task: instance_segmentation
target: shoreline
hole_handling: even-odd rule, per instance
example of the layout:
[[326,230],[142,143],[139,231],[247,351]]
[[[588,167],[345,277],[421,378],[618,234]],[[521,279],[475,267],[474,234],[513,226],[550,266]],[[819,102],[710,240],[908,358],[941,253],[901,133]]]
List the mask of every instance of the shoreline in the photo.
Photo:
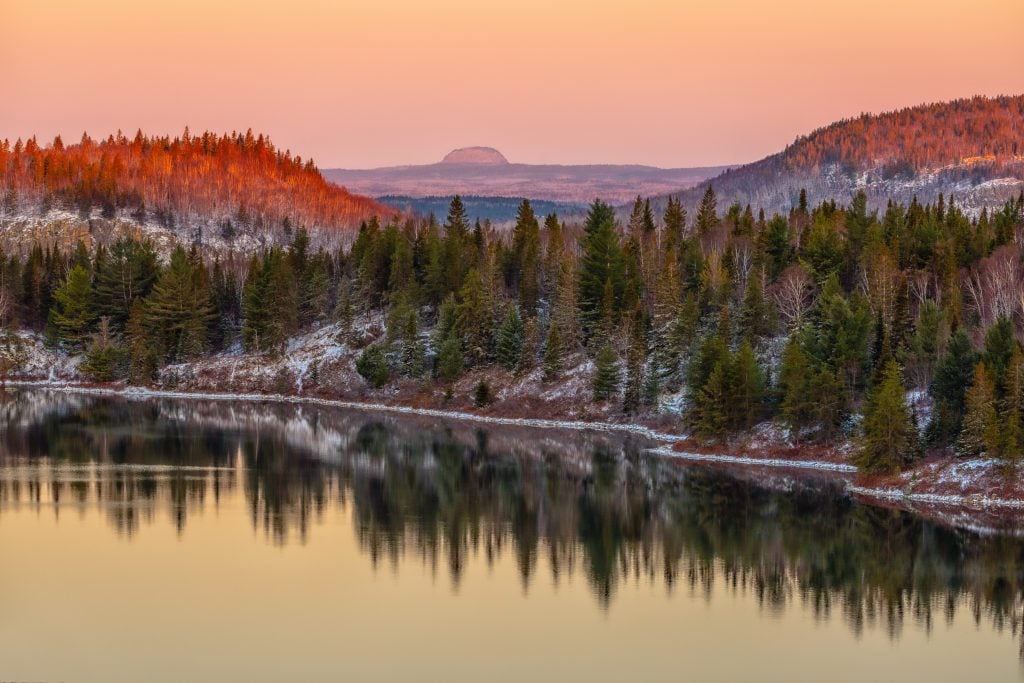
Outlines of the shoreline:
[[748,469],[761,467],[774,469],[811,470],[834,476],[852,496],[865,498],[877,504],[919,504],[961,508],[965,510],[1003,510],[1024,509],[1024,496],[1017,498],[994,497],[984,493],[949,494],[907,491],[894,486],[862,486],[856,483],[857,468],[847,463],[780,458],[764,458],[673,450],[669,445],[687,442],[690,436],[667,433],[641,424],[534,418],[519,418],[484,415],[463,411],[437,409],[275,393],[201,392],[133,387],[101,386],[54,380],[7,380],[4,386],[42,389],[80,395],[110,396],[141,400],[160,398],[305,404],[361,411],[373,411],[497,425],[588,431],[618,432],[639,435],[665,445],[649,448],[647,452],[666,459]]

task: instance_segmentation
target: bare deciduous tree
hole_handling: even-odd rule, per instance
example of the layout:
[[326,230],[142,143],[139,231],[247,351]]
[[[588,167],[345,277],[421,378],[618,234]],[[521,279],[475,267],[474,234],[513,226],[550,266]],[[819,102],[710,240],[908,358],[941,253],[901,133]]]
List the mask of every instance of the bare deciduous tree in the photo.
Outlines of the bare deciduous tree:
[[814,286],[812,278],[802,266],[797,263],[788,267],[780,276],[772,289],[772,297],[781,317],[792,327],[796,327],[800,325],[814,301]]
[[981,330],[987,330],[1001,317],[1013,319],[1017,313],[1024,309],[1024,291],[1022,291],[1024,271],[1022,267],[1019,248],[1009,245],[1004,245],[982,260],[964,277],[963,286],[972,309],[978,317]]

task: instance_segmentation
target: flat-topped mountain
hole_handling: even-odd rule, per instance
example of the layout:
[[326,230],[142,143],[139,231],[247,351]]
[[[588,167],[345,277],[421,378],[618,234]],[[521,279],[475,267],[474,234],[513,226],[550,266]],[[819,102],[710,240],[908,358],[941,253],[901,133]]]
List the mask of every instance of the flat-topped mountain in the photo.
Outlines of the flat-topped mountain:
[[441,164],[456,165],[508,165],[508,160],[496,149],[489,147],[474,146],[474,147],[459,148],[451,151],[442,159]]
[[719,173],[726,167],[676,168],[668,169],[639,165],[559,165],[511,163],[496,148],[476,146],[450,151],[439,163],[369,169],[323,169],[323,176],[354,192],[375,197],[398,196],[409,198],[440,197],[459,195],[526,198],[559,202],[588,203],[597,198],[616,203],[631,200],[639,194],[668,193],[692,186]]

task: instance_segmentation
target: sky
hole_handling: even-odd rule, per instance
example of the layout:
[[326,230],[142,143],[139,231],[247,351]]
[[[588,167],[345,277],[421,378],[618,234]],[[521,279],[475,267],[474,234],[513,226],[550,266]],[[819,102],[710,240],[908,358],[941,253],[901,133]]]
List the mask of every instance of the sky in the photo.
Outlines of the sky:
[[436,162],[453,147],[493,145],[515,163],[640,163],[670,167],[742,163],[776,152],[798,136],[840,118],[977,94],[1024,93],[1024,0],[576,0],[289,0],[285,3],[254,0],[0,0],[0,138],[78,139],[85,130],[96,137],[117,131],[161,134],[252,129],[269,134],[277,146],[329,167],[359,168]]

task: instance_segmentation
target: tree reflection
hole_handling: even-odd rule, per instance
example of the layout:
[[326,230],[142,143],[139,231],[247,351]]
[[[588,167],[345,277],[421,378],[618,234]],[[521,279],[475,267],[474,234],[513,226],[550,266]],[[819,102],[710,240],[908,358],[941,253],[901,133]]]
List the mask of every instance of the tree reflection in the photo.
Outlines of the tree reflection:
[[842,618],[857,634],[871,626],[897,636],[908,620],[926,629],[966,608],[976,622],[1021,632],[1024,541],[1009,534],[984,535],[939,525],[904,511],[860,505],[832,485],[798,483],[781,492],[712,469],[688,468],[644,455],[645,442],[605,434],[529,433],[513,428],[481,430],[473,426],[444,426],[425,420],[272,405],[169,401],[76,400],[33,392],[13,392],[0,401],[0,515],[17,506],[71,510],[101,509],[117,532],[129,537],[163,514],[184,534],[191,514],[243,495],[254,527],[273,543],[304,542],[329,509],[348,510],[358,544],[374,566],[419,562],[445,573],[457,590],[466,568],[477,559],[490,564],[511,552],[525,592],[543,571],[557,584],[565,576],[583,575],[601,607],[609,608],[625,581],[646,581],[712,598],[719,589],[753,595],[767,614],[798,604],[819,619]]

